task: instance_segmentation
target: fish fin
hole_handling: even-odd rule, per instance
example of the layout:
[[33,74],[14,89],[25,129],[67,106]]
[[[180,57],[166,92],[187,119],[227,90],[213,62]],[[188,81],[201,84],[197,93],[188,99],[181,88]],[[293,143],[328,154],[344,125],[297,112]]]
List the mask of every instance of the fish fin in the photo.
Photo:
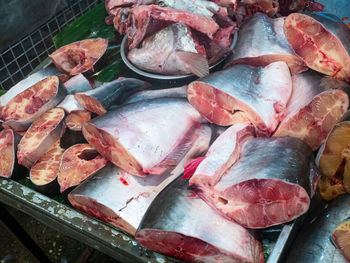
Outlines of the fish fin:
[[196,170],[199,165],[206,157],[205,156],[203,157],[199,157],[193,160],[184,167],[184,174],[182,178],[181,176],[181,180],[191,179],[190,178],[192,177]]
[[209,65],[207,59],[203,56],[196,53],[180,51],[177,51],[176,54],[179,59],[186,65],[190,72],[191,72],[199,77],[203,77],[207,75],[209,75]]

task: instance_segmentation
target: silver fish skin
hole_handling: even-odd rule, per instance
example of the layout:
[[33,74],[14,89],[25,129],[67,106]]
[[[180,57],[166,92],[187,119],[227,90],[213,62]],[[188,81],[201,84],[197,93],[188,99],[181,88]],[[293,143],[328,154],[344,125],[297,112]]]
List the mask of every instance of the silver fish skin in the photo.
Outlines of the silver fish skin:
[[169,256],[177,258],[186,262],[224,263],[235,262],[264,262],[260,243],[244,228],[235,223],[228,220],[218,214],[208,206],[201,200],[196,198],[191,198],[191,192],[187,188],[187,180],[177,179],[163,190],[152,203],[142,221],[141,225],[136,234],[136,241],[147,248]]
[[266,66],[272,62],[283,61],[287,63],[291,71],[292,75],[305,71],[307,68],[303,61],[298,57],[296,55],[285,37],[283,29],[284,19],[283,17],[277,18],[271,18],[262,13],[257,13],[245,21],[239,30],[239,35],[237,43],[233,51],[235,51],[227,61],[226,67],[242,63],[257,66]]
[[189,147],[187,138],[191,137],[196,128],[204,121],[202,117],[185,99],[175,98],[164,98],[132,103],[111,111],[89,122],[84,123],[82,131],[84,136],[89,143],[96,148],[99,153],[107,159],[127,172],[134,175],[144,176],[147,174],[161,174],[170,166],[176,166],[178,162],[178,155]]
[[224,8],[216,4],[216,3],[205,0],[156,0],[156,4],[157,4],[161,6],[165,6],[177,9],[187,10],[200,15],[204,15],[210,17],[214,16],[214,14],[225,14],[225,12],[227,17],[227,10]]
[[221,71],[212,74],[206,77],[193,82],[188,85],[188,100],[209,122],[225,126],[245,122],[251,123],[263,134],[267,135],[273,132],[283,117],[285,109],[291,95],[292,89],[292,82],[288,66],[283,62],[274,62],[263,68],[242,64],[238,64]]
[[182,74],[187,74],[192,73],[200,77],[204,76],[209,74],[209,67],[208,62],[204,56],[198,53],[196,49],[196,45],[189,33],[189,29],[185,26],[178,24],[173,24],[148,37],[142,42],[142,46],[139,48],[135,48],[129,51],[128,58],[134,65],[142,69],[150,72],[173,75]]
[[53,75],[58,75],[63,74],[52,64],[47,67],[40,70],[30,75],[26,78],[21,81],[11,88],[4,94],[0,97],[0,107],[5,105],[14,97],[18,94],[25,90],[29,88],[33,85],[42,80]]
[[64,87],[66,88],[67,92],[67,94],[74,94],[80,92],[84,92],[92,89],[92,87],[89,81],[87,80],[83,74],[79,74],[72,77],[64,83]]
[[145,89],[151,85],[149,83],[133,78],[125,78],[123,79],[119,79],[106,83],[99,87],[82,93],[78,93],[74,95],[79,104],[83,106],[87,110],[95,113],[99,115],[105,114],[110,107],[115,104],[122,104],[124,100],[128,98],[132,94]]
[[163,189],[180,175],[182,174],[184,165],[189,161],[203,153],[208,149],[211,136],[211,129],[208,125],[204,125],[198,128],[194,135],[189,151],[184,153],[182,160],[175,169],[170,169],[160,175],[149,175],[146,179],[128,174],[116,166],[108,165],[92,177],[72,191],[68,196],[70,203],[75,207],[106,222],[110,223],[122,229],[131,235],[135,235],[136,231],[139,226],[142,219],[148,208],[159,193]]
[[153,99],[158,98],[187,98],[187,86],[183,86],[181,87],[164,89],[154,90],[149,90],[143,91],[136,93],[128,98],[125,102],[125,104],[132,103],[140,101]]
[[302,263],[306,262],[311,263],[344,263],[348,262],[341,253],[331,241],[332,232],[340,223],[349,218],[350,213],[350,209],[349,205],[350,201],[350,194],[346,194],[336,198],[336,199],[329,203],[327,208],[313,223],[302,228],[291,245],[287,256],[284,261],[287,263]]
[[63,108],[68,115],[71,111],[80,110],[84,110],[85,108],[77,102],[77,101],[74,96],[75,95],[69,94],[71,95],[67,95],[57,106],[59,108]]
[[[300,140],[290,137],[282,137],[278,138],[253,138],[248,140],[242,145],[238,155],[231,156],[226,161],[219,159],[222,165],[214,169],[203,161],[198,167],[190,182],[191,189],[195,190],[199,196],[224,216],[248,228],[263,228],[288,222],[307,212],[310,204],[310,199],[314,195],[317,182],[320,175],[315,165],[311,148]],[[224,149],[224,155],[229,156],[230,151],[234,154],[234,150],[228,148],[228,153]],[[200,167],[205,165],[206,169]],[[216,177],[214,181],[211,177]],[[208,153],[212,151],[211,147]],[[212,154],[221,154],[215,152]]]

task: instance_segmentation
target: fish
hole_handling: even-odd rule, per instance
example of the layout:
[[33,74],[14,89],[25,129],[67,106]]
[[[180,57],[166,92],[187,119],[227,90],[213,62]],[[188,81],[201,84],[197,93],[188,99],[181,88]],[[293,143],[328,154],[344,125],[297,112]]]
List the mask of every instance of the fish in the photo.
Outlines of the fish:
[[140,101],[149,100],[157,98],[187,98],[187,85],[180,87],[163,89],[151,90],[147,90],[138,92],[132,95],[124,102],[125,104],[138,102]]
[[213,2],[205,0],[156,0],[155,3],[163,7],[164,6],[176,9],[186,10],[192,12],[196,14],[212,17],[215,15],[219,15],[224,17],[228,17],[227,9]]
[[32,124],[26,132],[19,143],[17,153],[18,163],[30,170],[31,166],[32,167],[35,162],[39,160],[41,156],[45,154],[51,147],[60,137],[62,130],[63,122],[65,115],[64,110],[59,108],[55,108],[48,111],[43,114],[35,121]]
[[89,111],[83,110],[74,110],[76,111],[71,111],[67,116],[65,120],[65,123],[68,129],[75,131],[81,131],[83,123],[91,120],[91,114]]
[[235,14],[236,18],[238,21],[240,23],[254,14],[259,12],[267,14],[269,17],[273,17],[278,13],[279,7],[279,0],[239,0],[237,6],[237,10]]
[[50,64],[50,65],[30,75],[9,89],[6,93],[1,96],[0,97],[0,107],[4,106],[17,95],[42,80],[48,77],[61,74],[61,73],[54,65]]
[[237,0],[209,0],[219,5],[220,6],[226,7],[229,8],[233,8],[234,12],[236,10],[238,2]]
[[316,13],[304,14],[295,13],[291,14],[286,18],[284,26],[284,31],[287,39],[294,51],[300,58],[304,60],[305,64],[312,69],[335,78],[341,79],[350,83],[350,29],[337,17],[331,14],[320,12]]
[[50,58],[57,68],[62,72],[69,75],[76,75],[91,70],[93,71],[93,66],[103,55],[106,51],[108,44],[108,40],[101,38],[97,38],[93,39],[87,39],[75,42],[61,47],[49,55]]
[[105,0],[105,6],[106,10],[109,15],[115,15],[115,9],[117,9],[121,7],[127,7],[135,5],[146,5],[155,3],[155,0]]
[[11,178],[13,173],[16,157],[15,159],[16,153],[15,136],[13,130],[11,129],[5,129],[0,132],[0,154],[1,152],[0,159],[0,177]]
[[219,26],[211,17],[195,14],[186,10],[180,10],[166,7],[162,7],[155,5],[139,5],[127,10],[127,14],[122,13],[113,19],[114,27],[118,30],[120,26],[119,24],[127,23],[126,26],[122,26],[123,32],[119,33],[127,33],[128,39],[129,51],[137,47],[147,35],[154,33],[161,29],[170,25],[170,24],[177,23],[194,29],[206,35],[212,40],[214,34],[219,30]]
[[[240,146],[240,140],[232,140],[232,145],[224,148],[222,157],[216,160],[207,156],[199,165],[189,182],[190,188],[213,208],[225,217],[247,228],[260,229],[289,222],[306,213],[310,205],[310,199],[314,196],[320,174],[314,162],[313,152],[309,146],[301,140],[290,137],[279,137],[277,138],[252,138],[247,140]],[[208,152],[212,152],[220,157],[220,147],[214,151],[210,148]]]
[[10,127],[16,131],[24,131],[28,129],[30,125],[44,113],[53,108],[66,96],[66,90],[62,86],[57,76],[52,76],[40,81],[29,88],[18,94],[9,101],[4,107],[1,112],[1,118],[5,125]]
[[211,137],[211,128],[207,125],[202,125],[200,128],[196,129],[193,142],[191,144],[190,149],[182,154],[182,161],[178,164],[176,168],[171,168],[160,175],[150,175],[146,178],[143,178],[131,175],[119,168],[111,164],[107,165],[94,175],[69,193],[68,199],[72,205],[76,208],[105,222],[110,223],[120,228],[129,234],[134,236],[140,224],[142,219],[148,208],[159,193],[164,188],[182,174],[184,164],[196,157],[207,151]]
[[292,91],[292,82],[288,66],[283,62],[274,62],[265,67],[256,67],[242,64],[238,64],[221,71],[212,74],[206,77],[193,82],[188,85],[188,99],[191,104],[210,122],[218,125],[227,126],[240,122],[245,122],[252,123],[261,135],[270,135],[276,128],[283,116]]
[[101,115],[105,114],[110,107],[115,104],[122,104],[124,100],[134,93],[148,88],[150,84],[144,81],[132,78],[127,78],[123,79],[120,79],[108,82],[99,87],[98,88],[81,93],[76,93],[74,96],[78,103],[84,107],[88,111]]
[[347,261],[350,261],[349,244],[349,236],[350,224],[349,217],[347,220],[338,225],[332,234],[332,240],[336,246],[341,252]]
[[327,77],[325,82],[324,76],[314,71],[310,70],[297,75],[292,76],[293,88],[292,95],[287,107],[284,118],[273,136],[290,136],[298,138],[306,142],[313,150],[317,150],[325,140],[328,133],[337,122],[342,118],[349,106],[349,99],[347,94],[341,89],[332,89],[337,83]]
[[58,139],[45,154],[42,155],[39,160],[35,162],[35,164],[31,167],[29,177],[31,181],[34,185],[36,190],[47,195],[52,196],[57,194],[58,190],[57,176],[58,176],[60,162],[64,151],[64,149],[60,147],[60,139]]
[[67,95],[57,106],[58,108],[62,108],[68,114],[73,111],[80,110],[85,110],[85,109],[82,105],[78,103],[74,96],[75,95]]
[[191,139],[194,132],[204,121],[202,117],[185,99],[175,98],[162,98],[160,99],[148,100],[135,103],[127,104],[125,106],[112,110],[101,116],[83,124],[82,132],[86,140],[105,158],[130,174],[140,176],[145,176],[148,174],[161,174],[170,166],[176,166],[179,161],[178,158],[182,152],[186,151],[190,145]]
[[329,133],[325,141],[317,153],[316,162],[317,165],[322,174],[321,181],[320,179],[319,187],[322,198],[328,201],[335,198],[339,195],[347,192],[350,193],[350,185],[349,162],[350,130],[350,121],[347,119],[336,124]]
[[252,262],[264,262],[261,243],[246,229],[237,224],[222,217],[208,206],[201,199],[188,197],[192,195],[191,191],[187,189],[187,180],[177,179],[166,187],[156,198],[148,209],[137,232],[135,237],[137,242],[143,246],[149,249],[165,255],[177,258],[186,262]]
[[189,34],[188,28],[179,24],[173,24],[146,38],[142,43],[141,48],[135,48],[130,50],[127,57],[136,67],[150,72],[171,75],[187,74],[192,73],[200,77],[202,77],[209,74],[209,65],[205,55],[199,53],[196,48],[196,44],[193,38]]
[[277,18],[271,18],[262,13],[256,13],[242,24],[239,30],[239,37],[235,46],[234,52],[227,61],[225,68],[235,64],[242,64],[240,63],[256,66],[262,66],[264,67],[273,62],[280,61],[284,61],[288,65],[292,75],[300,73],[308,69],[304,63],[303,60],[298,57],[290,46],[283,32],[284,19],[283,17]]
[[341,253],[331,241],[331,236],[333,231],[338,225],[349,217],[350,211],[349,203],[350,201],[350,194],[345,194],[330,202],[326,210],[310,224],[308,224],[301,228],[298,234],[291,245],[287,256],[283,262],[290,263],[302,263],[306,262],[315,263],[344,263],[348,262]]
[[60,191],[61,193],[70,188],[79,184],[84,180],[106,166],[107,160],[102,157],[91,145],[87,144],[76,144],[65,150],[61,157],[57,179],[57,181],[60,186]]
[[84,92],[92,89],[92,87],[88,79],[82,74],[79,74],[72,77],[64,83],[64,87],[66,88],[67,92],[67,94],[73,94],[73,95],[80,92]]

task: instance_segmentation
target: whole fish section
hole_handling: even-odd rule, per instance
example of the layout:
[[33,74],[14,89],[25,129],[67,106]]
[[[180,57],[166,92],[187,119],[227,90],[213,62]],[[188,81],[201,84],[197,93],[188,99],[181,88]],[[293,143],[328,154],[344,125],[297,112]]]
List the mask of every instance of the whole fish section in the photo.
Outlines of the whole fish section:
[[287,257],[284,262],[289,263],[302,263],[306,262],[315,263],[346,263],[348,262],[334,244],[332,243],[331,238],[333,230],[341,223],[345,220],[349,218],[350,210],[349,204],[350,200],[350,195],[346,194],[341,196],[329,203],[327,208],[310,226],[309,224],[302,228],[292,244]]
[[225,262],[264,262],[262,251],[261,243],[257,240],[244,228],[233,222],[222,217],[205,204],[202,200],[195,198],[191,198],[191,192],[187,188],[187,180],[177,179],[163,190],[153,202],[143,219],[141,225],[136,234],[136,240],[142,245],[147,248],[163,254],[177,258],[186,262],[214,262],[218,263]]
[[44,113],[57,105],[66,95],[66,90],[62,86],[58,77],[56,76],[51,76],[37,83],[29,88],[18,94],[9,101],[1,111],[1,118],[5,125],[9,126],[16,131],[24,131],[37,119]]
[[189,34],[189,29],[185,26],[178,24],[173,24],[161,30],[155,34],[145,39],[140,48],[135,48],[129,51],[128,55],[128,59],[136,66],[147,71],[157,73],[173,75],[180,74],[187,74],[192,73],[200,77],[204,76],[209,74],[209,66],[205,55],[199,53],[196,48],[196,44],[193,38]]
[[324,143],[318,152],[316,160],[316,163],[320,170],[322,175],[319,185],[321,196],[328,201],[335,198],[339,195],[347,192],[350,193],[350,128],[350,121],[348,120],[337,123],[329,133]]
[[81,93],[78,93],[74,95],[79,104],[83,106],[87,110],[96,114],[101,115],[105,114],[110,107],[115,104],[121,104],[132,94],[145,89],[151,85],[147,82],[132,78],[125,78],[112,81],[104,84],[98,88]]
[[129,104],[109,112],[83,125],[83,135],[89,143],[96,148],[99,153],[107,159],[127,172],[134,175],[143,176],[147,174],[161,174],[167,169],[172,166],[176,166],[179,161],[179,156],[190,147],[194,133],[203,120],[199,112],[192,107],[186,100],[175,98],[163,98]]
[[181,175],[184,165],[193,158],[203,153],[208,149],[211,136],[211,127],[204,125],[196,130],[195,135],[197,138],[192,144],[190,149],[181,156],[182,160],[175,169],[170,169],[160,175],[149,175],[146,179],[128,174],[119,168],[112,165],[108,165],[102,169],[95,175],[72,191],[68,196],[69,201],[74,207],[103,221],[114,225],[122,229],[131,235],[135,235],[136,231],[140,224],[142,219],[148,208],[159,193],[163,189],[171,182]]
[[95,173],[102,168],[107,164],[107,160],[97,153],[97,152],[91,145],[87,144],[76,144],[64,151],[61,158],[59,168],[59,172],[57,178],[57,180],[60,186],[61,193],[71,187],[75,186],[79,184],[84,180]]
[[263,68],[240,64],[235,65],[222,71],[217,72],[206,77],[193,82],[188,85],[188,100],[209,122],[225,126],[243,122],[252,123],[260,133],[267,135],[273,132],[276,128],[283,116],[292,91],[292,82],[288,66],[283,62],[275,62]]
[[326,138],[328,133],[338,121],[342,118],[349,106],[349,99],[347,94],[341,89],[331,89],[338,84],[331,79],[328,79],[316,72],[310,70],[292,77],[293,85],[293,92],[286,110],[286,116],[278,128],[274,135],[275,137],[284,136],[290,136],[298,138],[306,142],[314,150],[319,148]]
[[206,35],[210,38],[218,31],[219,27],[217,23],[210,17],[196,14],[186,10],[181,10],[153,5],[140,5],[142,6],[137,6],[127,11],[127,15],[117,15],[114,19],[114,25],[117,30],[120,29],[120,23],[127,25],[121,27],[126,31],[121,33],[127,33],[128,37],[129,48],[130,50],[138,46],[146,36],[146,35],[154,33],[163,28],[173,23],[177,23],[194,29]]
[[0,160],[0,177],[11,178],[14,169],[16,152],[16,147],[15,142],[14,133],[12,129],[5,129],[0,132],[0,153],[1,151]]
[[50,149],[53,144],[59,139],[61,134],[63,122],[65,115],[64,111],[58,108],[54,108],[41,115],[29,128],[22,138],[18,145],[18,149],[17,153],[18,163],[30,169],[35,162]]
[[0,107],[4,106],[12,99],[17,95],[42,80],[48,77],[61,74],[61,72],[57,70],[57,68],[51,64],[47,67],[40,70],[30,75],[26,78],[21,81],[14,86],[9,89],[6,93],[1,96],[0,97]]
[[204,160],[199,166],[190,181],[190,188],[211,206],[227,218],[236,222],[245,227],[252,228],[263,228],[288,222],[307,212],[319,178],[319,174],[314,162],[311,148],[300,140],[290,137],[282,137],[280,138],[253,138],[245,142],[241,147],[239,158],[229,167],[221,173],[222,175],[213,186],[210,175],[215,176],[214,172],[205,166]]
[[157,98],[187,98],[187,87],[185,84],[185,86],[174,88],[163,89],[151,90],[147,90],[136,93],[130,96],[125,102],[126,103],[132,103],[145,100],[149,100]]
[[226,67],[236,64],[247,64],[255,66],[266,66],[272,62],[283,61],[288,65],[291,71],[292,75],[305,71],[307,68],[302,59],[298,57],[290,46],[283,32],[284,19],[283,17],[277,18],[271,18],[262,13],[257,13],[243,23],[239,30],[239,37],[233,53],[227,63]]
[[75,42],[62,47],[57,50],[50,55],[49,56],[55,65],[60,71],[65,73],[69,75],[76,75],[85,72],[89,70],[93,70],[93,65],[102,57],[106,50],[108,45],[108,39],[97,38],[95,39],[87,39]]
[[320,12],[320,13],[303,14],[295,13],[291,14],[286,18],[284,26],[284,31],[287,39],[293,49],[298,56],[303,59],[306,65],[311,68],[324,74],[350,82],[350,29],[338,18],[334,15]]

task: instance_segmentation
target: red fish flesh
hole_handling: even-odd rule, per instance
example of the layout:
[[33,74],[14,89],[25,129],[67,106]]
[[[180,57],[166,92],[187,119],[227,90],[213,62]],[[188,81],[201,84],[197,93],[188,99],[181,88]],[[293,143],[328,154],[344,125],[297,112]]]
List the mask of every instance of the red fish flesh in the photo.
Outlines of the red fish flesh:
[[0,154],[1,152],[0,159],[0,177],[12,178],[11,177],[14,169],[15,163],[16,149],[15,145],[14,132],[10,129],[5,129],[0,132]]
[[313,150],[318,149],[325,140],[329,132],[337,122],[341,119],[348,108],[349,104],[349,99],[347,94],[343,91],[339,89],[329,89],[338,85],[332,79],[328,79],[316,72],[310,70],[292,77],[293,85],[293,92],[285,113],[286,116],[273,136],[290,136],[298,138],[309,144]]
[[107,160],[100,156],[94,148],[88,144],[76,144],[65,151],[62,156],[60,164],[59,169],[57,180],[60,186],[60,191],[62,192],[71,187],[77,185],[87,178],[95,173],[102,168],[107,164]]
[[264,68],[238,64],[224,70],[217,72],[197,81],[190,83],[188,87],[188,100],[208,121],[220,125],[227,126],[235,123],[246,122],[253,123],[259,132],[263,134],[269,134],[275,130],[281,119],[284,115],[285,108],[289,100],[292,89],[292,83],[290,73],[287,65],[283,62],[274,62]]
[[93,70],[93,66],[102,56],[105,52],[107,48],[108,44],[108,39],[97,38],[95,39],[87,39],[75,42],[62,47],[57,50],[50,55],[49,56],[55,65],[60,71],[70,75],[76,75],[85,72],[89,70]]
[[150,175],[145,178],[138,177],[128,174],[119,168],[111,165],[108,165],[75,189],[68,195],[68,199],[73,206],[101,220],[112,224],[122,229],[131,235],[135,235],[136,231],[139,226],[144,215],[154,199],[159,193],[163,189],[171,182],[177,178],[182,173],[184,164],[193,158],[207,151],[211,136],[211,127],[204,125],[197,129],[194,136],[198,138],[193,141],[190,149],[181,156],[182,160],[175,169],[170,169],[160,175]]
[[134,175],[143,176],[147,174],[161,174],[171,166],[176,166],[179,162],[178,158],[182,152],[186,151],[191,144],[193,137],[194,131],[201,125],[202,117],[186,100],[177,98],[163,98],[129,104],[109,112],[83,125],[83,135],[90,144],[96,148],[99,153],[107,159],[127,172]]
[[[206,163],[208,157],[200,164],[190,182],[190,187],[211,206],[227,218],[236,222],[245,227],[252,228],[263,228],[288,222],[300,216],[308,210],[310,203],[310,199],[313,195],[318,182],[319,174],[315,165],[311,148],[301,140],[290,137],[282,137],[278,138],[253,138],[245,142],[239,151],[239,156],[235,157],[231,162],[235,161],[230,168],[222,167],[223,171],[216,169],[212,172]],[[220,171],[221,177],[215,177],[215,171]]]
[[235,47],[235,51],[228,61],[226,67],[231,65],[243,63],[255,66],[266,66],[272,62],[281,61],[285,61],[290,68],[292,75],[308,70],[302,59],[296,56],[293,50],[290,46],[284,34],[283,28],[284,22],[284,18],[270,18],[266,15],[262,13],[258,13],[246,20],[240,28],[238,41]]
[[63,99],[66,94],[66,90],[61,86],[58,76],[51,76],[37,83],[36,84],[20,93],[10,100],[1,111],[1,118],[4,122],[4,124],[11,127],[16,131],[26,131],[30,125],[44,113],[48,110],[54,107]]
[[209,66],[206,57],[197,50],[195,40],[190,36],[188,27],[178,24],[173,24],[161,30],[155,34],[144,39],[140,48],[135,48],[129,51],[128,58],[135,66],[150,72],[172,75],[188,74],[192,73],[200,77],[202,77],[209,74]]
[[22,138],[18,145],[18,149],[17,153],[18,163],[30,169],[35,162],[40,159],[40,157],[48,151],[51,147],[60,137],[62,129],[63,121],[65,114],[63,109],[58,108],[54,108],[41,115],[40,118],[33,122],[33,123]]
[[160,193],[149,208],[136,234],[136,240],[145,247],[168,256],[171,256],[187,262],[220,263],[239,262],[260,263],[264,262],[261,243],[251,234],[244,228],[235,223],[224,218],[210,208],[201,199],[190,198],[191,192],[187,188],[187,181],[179,179],[173,182]]
[[340,19],[333,15],[319,12],[321,13],[300,14],[294,13],[289,15],[286,19],[284,26],[284,31],[287,39],[291,46],[299,57],[304,60],[305,64],[309,67],[324,74],[350,82],[350,30]]

